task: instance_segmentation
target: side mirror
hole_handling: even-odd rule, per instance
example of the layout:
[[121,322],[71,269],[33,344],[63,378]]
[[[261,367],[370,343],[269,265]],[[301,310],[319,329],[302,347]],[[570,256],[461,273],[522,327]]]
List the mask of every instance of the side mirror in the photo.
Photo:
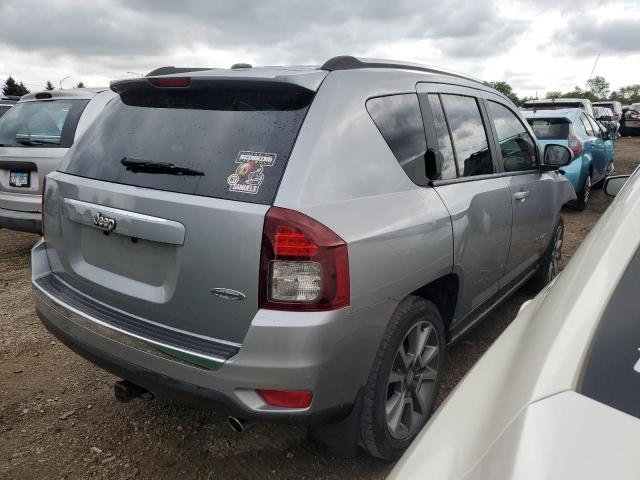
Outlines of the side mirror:
[[544,159],[543,164],[551,167],[558,168],[568,165],[572,161],[574,156],[572,151],[568,148],[564,146],[557,144],[549,144],[545,146],[544,153]]
[[630,175],[621,175],[617,176],[613,176],[606,178],[603,188],[606,194],[610,196],[615,197],[619,192],[625,184]]

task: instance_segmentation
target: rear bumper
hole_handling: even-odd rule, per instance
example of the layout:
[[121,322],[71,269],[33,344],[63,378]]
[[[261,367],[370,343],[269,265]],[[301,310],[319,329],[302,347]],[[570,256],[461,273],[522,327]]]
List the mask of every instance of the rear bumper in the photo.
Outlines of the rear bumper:
[[0,208],[0,228],[5,228],[13,230],[35,233],[41,233],[42,221],[42,215],[38,212],[26,212],[4,209]]
[[[391,313],[382,307],[364,311],[356,316],[350,315],[346,309],[335,312],[296,316],[294,323],[285,318],[288,312],[259,311],[236,355],[219,363],[214,369],[203,367],[156,349],[150,344],[128,335],[123,330],[113,331],[81,312],[77,305],[66,304],[50,292],[43,290],[39,279],[51,274],[46,249],[46,242],[40,241],[32,250],[33,286],[37,313],[45,326],[67,346],[100,367],[153,392],[198,401],[233,415],[250,419],[265,418],[313,424],[340,418],[350,412],[360,388],[366,381],[380,337],[374,340],[371,335],[382,335],[374,327],[376,315],[381,319]],[[305,409],[286,409],[266,405],[255,391],[256,388],[313,391],[312,405]],[[360,334],[352,330],[360,323]]]

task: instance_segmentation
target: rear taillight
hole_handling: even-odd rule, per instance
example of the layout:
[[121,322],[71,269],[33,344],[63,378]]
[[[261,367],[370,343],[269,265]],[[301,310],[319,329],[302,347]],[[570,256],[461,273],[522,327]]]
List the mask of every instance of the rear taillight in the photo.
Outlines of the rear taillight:
[[582,142],[575,134],[571,125],[570,127],[568,141],[569,148],[573,153],[574,157],[579,156],[582,152]]
[[272,406],[288,408],[305,408],[311,405],[312,397],[312,391],[306,391],[274,390],[256,389],[257,392],[268,405]]
[[309,217],[296,211],[272,206],[266,214],[262,237],[260,279],[260,307],[275,310],[304,311],[314,311],[335,310],[349,305],[350,299],[349,270],[347,246],[344,240],[324,225]]
[[628,118],[632,120],[639,120],[640,118],[640,113],[634,111],[630,111],[628,115]]
[[43,179],[42,191],[41,204],[41,233],[44,238],[45,234],[44,217],[45,209],[44,211],[45,203],[45,199],[47,180],[47,179],[46,175]]

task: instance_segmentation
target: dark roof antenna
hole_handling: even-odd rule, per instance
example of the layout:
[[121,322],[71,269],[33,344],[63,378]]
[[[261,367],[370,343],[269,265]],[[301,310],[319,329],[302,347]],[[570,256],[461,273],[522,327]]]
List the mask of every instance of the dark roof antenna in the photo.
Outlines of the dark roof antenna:
[[231,69],[238,69],[253,68],[251,64],[247,63],[236,63],[231,66]]

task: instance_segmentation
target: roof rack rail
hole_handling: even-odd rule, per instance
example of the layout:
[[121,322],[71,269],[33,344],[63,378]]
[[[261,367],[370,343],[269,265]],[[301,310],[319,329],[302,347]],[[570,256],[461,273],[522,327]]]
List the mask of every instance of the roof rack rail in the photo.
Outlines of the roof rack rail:
[[488,82],[472,77],[442,69],[419,64],[377,59],[360,59],[353,56],[344,55],[334,57],[326,61],[319,69],[329,71],[371,68],[405,69],[437,74],[442,74],[459,78],[482,84],[486,86],[491,86]]
[[211,70],[214,68],[202,67],[185,67],[163,66],[155,69],[146,74],[145,77],[183,73],[200,71]]

